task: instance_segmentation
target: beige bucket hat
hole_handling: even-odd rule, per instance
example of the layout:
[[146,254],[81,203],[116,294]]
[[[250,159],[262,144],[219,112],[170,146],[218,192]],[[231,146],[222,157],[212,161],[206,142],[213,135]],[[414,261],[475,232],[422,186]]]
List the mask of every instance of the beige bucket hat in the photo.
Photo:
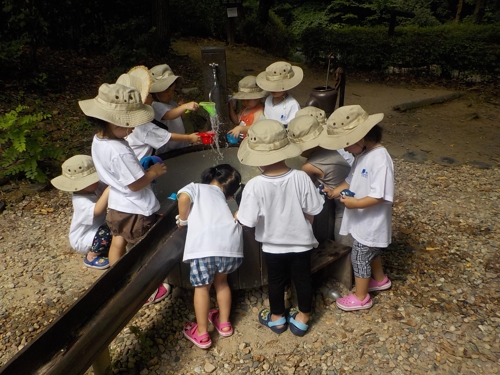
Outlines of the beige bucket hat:
[[154,111],[152,107],[143,103],[141,95],[137,89],[119,84],[103,84],[99,87],[98,96],[93,99],[84,100],[78,102],[80,107],[85,115],[103,120],[115,125],[122,127],[135,127],[150,122],[154,117]]
[[126,73],[121,75],[117,80],[116,83],[119,84],[137,89],[140,92],[142,101],[144,103],[149,95],[152,81],[149,71],[146,66],[136,66],[131,69]]
[[336,150],[345,148],[359,141],[377,124],[384,119],[384,113],[379,113],[370,115],[359,105],[342,106],[334,111],[328,119],[327,122],[326,132],[320,141],[320,146],[327,149]]
[[238,92],[233,95],[234,99],[243,100],[262,99],[270,94],[266,91],[261,89],[256,83],[256,76],[249,75],[240,80],[238,84]]
[[254,166],[267,166],[282,161],[286,159],[295,157],[300,155],[301,151],[299,147],[289,141],[285,129],[281,123],[275,120],[266,119],[254,123],[249,129],[248,134],[239,147],[237,155],[240,162],[245,165]]
[[99,181],[99,177],[96,170],[91,156],[83,155],[76,155],[66,160],[62,165],[62,175],[58,176],[51,180],[52,185],[58,189],[63,191],[72,192],[79,191]]
[[293,118],[289,123],[287,128],[289,140],[296,145],[303,151],[319,146],[321,135],[324,131],[324,127],[313,117],[309,115],[304,115]]
[[325,126],[326,124],[326,112],[323,110],[319,108],[312,106],[308,106],[303,108],[296,112],[295,117],[306,115],[316,118],[320,125]]
[[150,91],[152,93],[157,93],[162,92],[166,90],[177,80],[179,80],[179,84],[183,82],[183,78],[175,75],[170,67],[166,64],[161,64],[163,65],[158,65],[150,69],[150,74],[152,79],[152,83]]
[[277,92],[289,90],[297,86],[303,80],[303,72],[302,68],[290,64],[282,61],[278,61],[268,66],[265,71],[257,75],[256,84],[264,90],[272,92]]

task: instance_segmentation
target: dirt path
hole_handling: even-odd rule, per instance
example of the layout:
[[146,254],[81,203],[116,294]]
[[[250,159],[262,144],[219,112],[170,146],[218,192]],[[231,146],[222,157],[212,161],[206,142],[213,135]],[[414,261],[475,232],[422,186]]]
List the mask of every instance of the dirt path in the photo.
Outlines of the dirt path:
[[[396,105],[407,102],[436,97],[454,92],[440,87],[420,87],[403,84],[397,86],[351,78],[347,71],[345,105],[359,104],[370,113],[385,112],[385,118],[382,124],[384,128],[384,143],[392,155],[414,161],[432,160],[444,165],[451,165],[470,162],[478,166],[497,166],[500,161],[500,146],[496,140],[500,134],[498,123],[500,112],[499,99],[495,98],[486,103],[475,90],[465,92],[461,98],[442,104],[437,104],[402,113],[391,109]],[[238,46],[225,48],[228,75],[235,75],[238,79],[247,75],[256,75],[277,59],[256,48]],[[299,64],[304,70],[304,81],[290,93],[304,106],[313,87],[325,86],[326,72],[313,71],[303,64]],[[173,43],[173,48],[180,54],[187,55],[201,63],[201,46],[219,46],[224,44],[211,40],[195,40],[183,39]],[[238,87],[228,87],[229,91],[235,91]]]

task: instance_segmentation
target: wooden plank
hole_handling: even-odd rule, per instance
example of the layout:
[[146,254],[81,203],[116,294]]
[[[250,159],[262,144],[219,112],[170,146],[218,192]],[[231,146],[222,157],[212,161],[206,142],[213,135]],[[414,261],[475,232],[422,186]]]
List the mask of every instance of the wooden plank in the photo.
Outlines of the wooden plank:
[[262,265],[261,256],[261,249],[260,244],[255,239],[255,232],[254,228],[243,227],[244,249],[244,258],[242,264],[237,272],[229,275],[228,280],[232,289],[247,289],[261,286]]
[[345,255],[350,253],[351,247],[340,244],[332,240],[326,240],[318,246],[318,248],[313,250],[311,261],[311,272],[314,273],[326,266],[334,262],[339,259]]

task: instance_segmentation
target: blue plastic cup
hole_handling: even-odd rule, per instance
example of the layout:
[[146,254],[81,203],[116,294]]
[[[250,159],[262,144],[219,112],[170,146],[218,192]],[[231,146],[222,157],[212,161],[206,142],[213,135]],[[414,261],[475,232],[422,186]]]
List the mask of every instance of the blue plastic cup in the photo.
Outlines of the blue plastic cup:
[[238,144],[238,137],[236,137],[233,135],[229,133],[228,133],[226,137],[228,142],[231,144]]

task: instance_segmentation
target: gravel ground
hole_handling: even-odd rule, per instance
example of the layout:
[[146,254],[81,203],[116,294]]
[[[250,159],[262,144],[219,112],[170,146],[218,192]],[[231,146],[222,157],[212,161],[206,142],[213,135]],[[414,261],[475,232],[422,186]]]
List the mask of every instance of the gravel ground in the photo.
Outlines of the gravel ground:
[[[315,310],[309,333],[302,338],[295,337],[288,331],[279,336],[257,323],[257,312],[268,303],[266,288],[234,292],[233,323],[236,333],[230,338],[220,338],[212,331],[213,346],[208,352],[195,348],[182,336],[181,329],[186,321],[193,319],[192,293],[175,287],[170,297],[158,304],[143,308],[110,345],[114,373],[119,374],[317,374],[500,374],[500,311],[498,302],[500,287],[499,218],[500,168],[482,169],[467,165],[445,167],[431,162],[419,164],[395,159],[397,197],[394,204],[393,243],[383,254],[385,268],[393,282],[392,290],[373,294],[374,306],[369,310],[348,313],[338,310],[327,294],[331,288],[344,290],[330,279],[318,280],[315,296]],[[85,268],[81,256],[70,250],[66,236],[71,216],[70,195],[51,190],[32,195],[20,194],[0,217],[0,300],[0,365],[4,364],[79,297],[104,272]],[[9,187],[3,187],[3,196],[9,195]]]

